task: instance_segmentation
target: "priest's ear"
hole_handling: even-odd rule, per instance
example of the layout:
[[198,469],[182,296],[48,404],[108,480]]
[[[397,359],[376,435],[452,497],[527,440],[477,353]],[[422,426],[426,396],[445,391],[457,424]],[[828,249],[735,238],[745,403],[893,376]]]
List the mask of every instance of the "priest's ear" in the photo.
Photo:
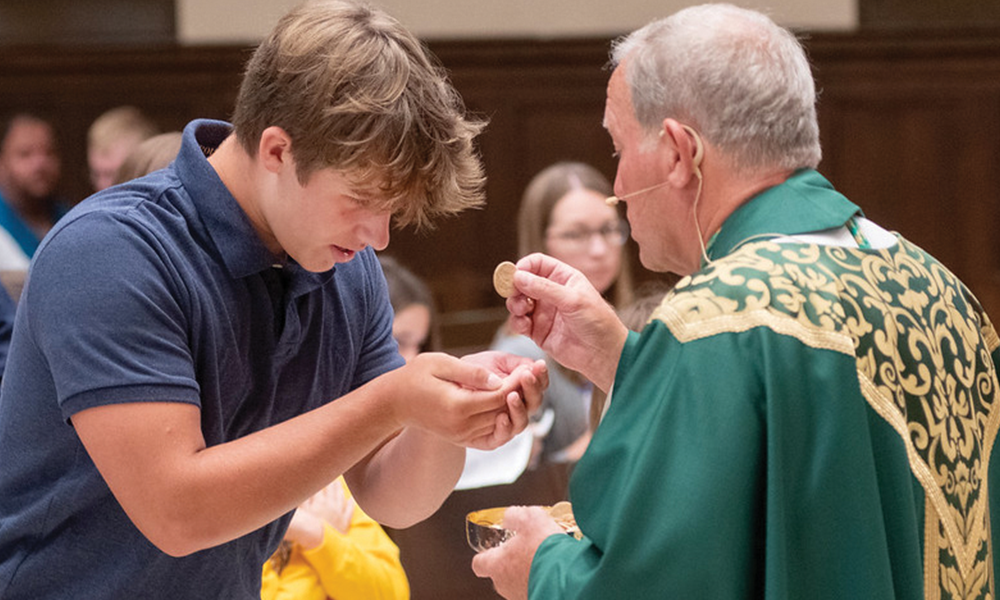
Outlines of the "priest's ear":
[[659,135],[667,143],[672,146],[671,150],[677,152],[676,161],[681,162],[683,154],[690,156],[690,173],[685,168],[678,172],[678,177],[686,177],[691,173],[700,181],[702,177],[701,167],[705,151],[703,142],[699,133],[691,127],[669,118],[663,121],[663,126]]

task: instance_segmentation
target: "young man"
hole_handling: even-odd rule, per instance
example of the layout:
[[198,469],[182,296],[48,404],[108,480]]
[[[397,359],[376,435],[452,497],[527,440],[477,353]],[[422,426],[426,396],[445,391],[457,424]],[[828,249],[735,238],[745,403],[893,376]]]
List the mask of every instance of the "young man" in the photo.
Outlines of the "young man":
[[620,157],[616,183],[645,267],[687,275],[668,293],[641,334],[629,333],[580,273],[546,256],[523,258],[513,281],[521,293],[507,300],[513,324],[558,360],[613,392],[603,420],[572,476],[570,495],[583,540],[564,535],[540,509],[510,509],[504,522],[517,533],[510,541],[473,559],[476,574],[490,577],[504,597],[541,599],[654,598],[995,598],[998,542],[995,441],[1000,420],[996,403],[999,336],[969,290],[937,261],[906,240],[875,225],[814,170],[820,159],[814,85],[806,56],[795,37],[762,14],[725,4],[688,8],[640,29],[615,46],[604,121]]
[[0,407],[0,594],[5,600],[86,596],[105,598],[259,598],[261,566],[279,544],[294,507],[344,473],[358,504],[374,519],[401,528],[431,515],[451,490],[464,467],[464,446],[493,448],[523,429],[545,386],[545,366],[494,353],[463,359],[428,353],[405,366],[391,337],[392,313],[375,251],[387,246],[391,219],[418,224],[481,202],[482,173],[471,142],[482,126],[465,119],[460,99],[414,36],[383,12],[350,0],[304,4],[283,18],[249,61],[232,125],[207,120],[190,123],[174,167],[94,195],[65,217],[40,246],[19,308]]

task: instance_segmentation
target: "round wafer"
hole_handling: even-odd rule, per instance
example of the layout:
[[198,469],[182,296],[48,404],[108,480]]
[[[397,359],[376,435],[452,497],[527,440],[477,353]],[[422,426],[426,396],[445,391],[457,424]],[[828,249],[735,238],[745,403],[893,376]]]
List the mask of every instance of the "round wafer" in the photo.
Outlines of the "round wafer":
[[509,261],[504,261],[497,265],[493,275],[493,281],[494,287],[498,294],[507,299],[516,293],[516,289],[513,283],[513,278],[517,268],[515,264]]

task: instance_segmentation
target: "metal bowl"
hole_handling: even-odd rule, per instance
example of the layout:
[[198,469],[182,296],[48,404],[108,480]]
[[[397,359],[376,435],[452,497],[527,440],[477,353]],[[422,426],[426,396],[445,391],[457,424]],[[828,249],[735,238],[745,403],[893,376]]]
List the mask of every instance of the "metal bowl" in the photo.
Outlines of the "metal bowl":
[[[466,536],[469,544],[475,551],[480,552],[498,546],[513,536],[514,532],[503,527],[503,519],[507,507],[496,507],[476,511],[469,513],[466,518]],[[542,507],[548,512],[567,533],[579,539],[582,537],[573,517],[571,506],[568,502],[560,502],[555,505]]]
[[502,524],[505,511],[507,507],[496,507],[476,511],[469,513],[466,518],[466,536],[469,544],[477,553],[500,545],[515,534],[511,531],[503,528]]

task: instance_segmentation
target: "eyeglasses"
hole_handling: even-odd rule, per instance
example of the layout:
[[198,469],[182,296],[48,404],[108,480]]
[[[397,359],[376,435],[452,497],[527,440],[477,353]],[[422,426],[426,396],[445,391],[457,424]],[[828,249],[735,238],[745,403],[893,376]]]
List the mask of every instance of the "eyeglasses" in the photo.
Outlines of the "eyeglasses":
[[622,246],[628,238],[629,232],[627,223],[622,220],[613,222],[609,222],[597,229],[577,228],[548,233],[549,238],[561,241],[569,245],[575,246],[579,249],[587,248],[596,234],[609,246]]

